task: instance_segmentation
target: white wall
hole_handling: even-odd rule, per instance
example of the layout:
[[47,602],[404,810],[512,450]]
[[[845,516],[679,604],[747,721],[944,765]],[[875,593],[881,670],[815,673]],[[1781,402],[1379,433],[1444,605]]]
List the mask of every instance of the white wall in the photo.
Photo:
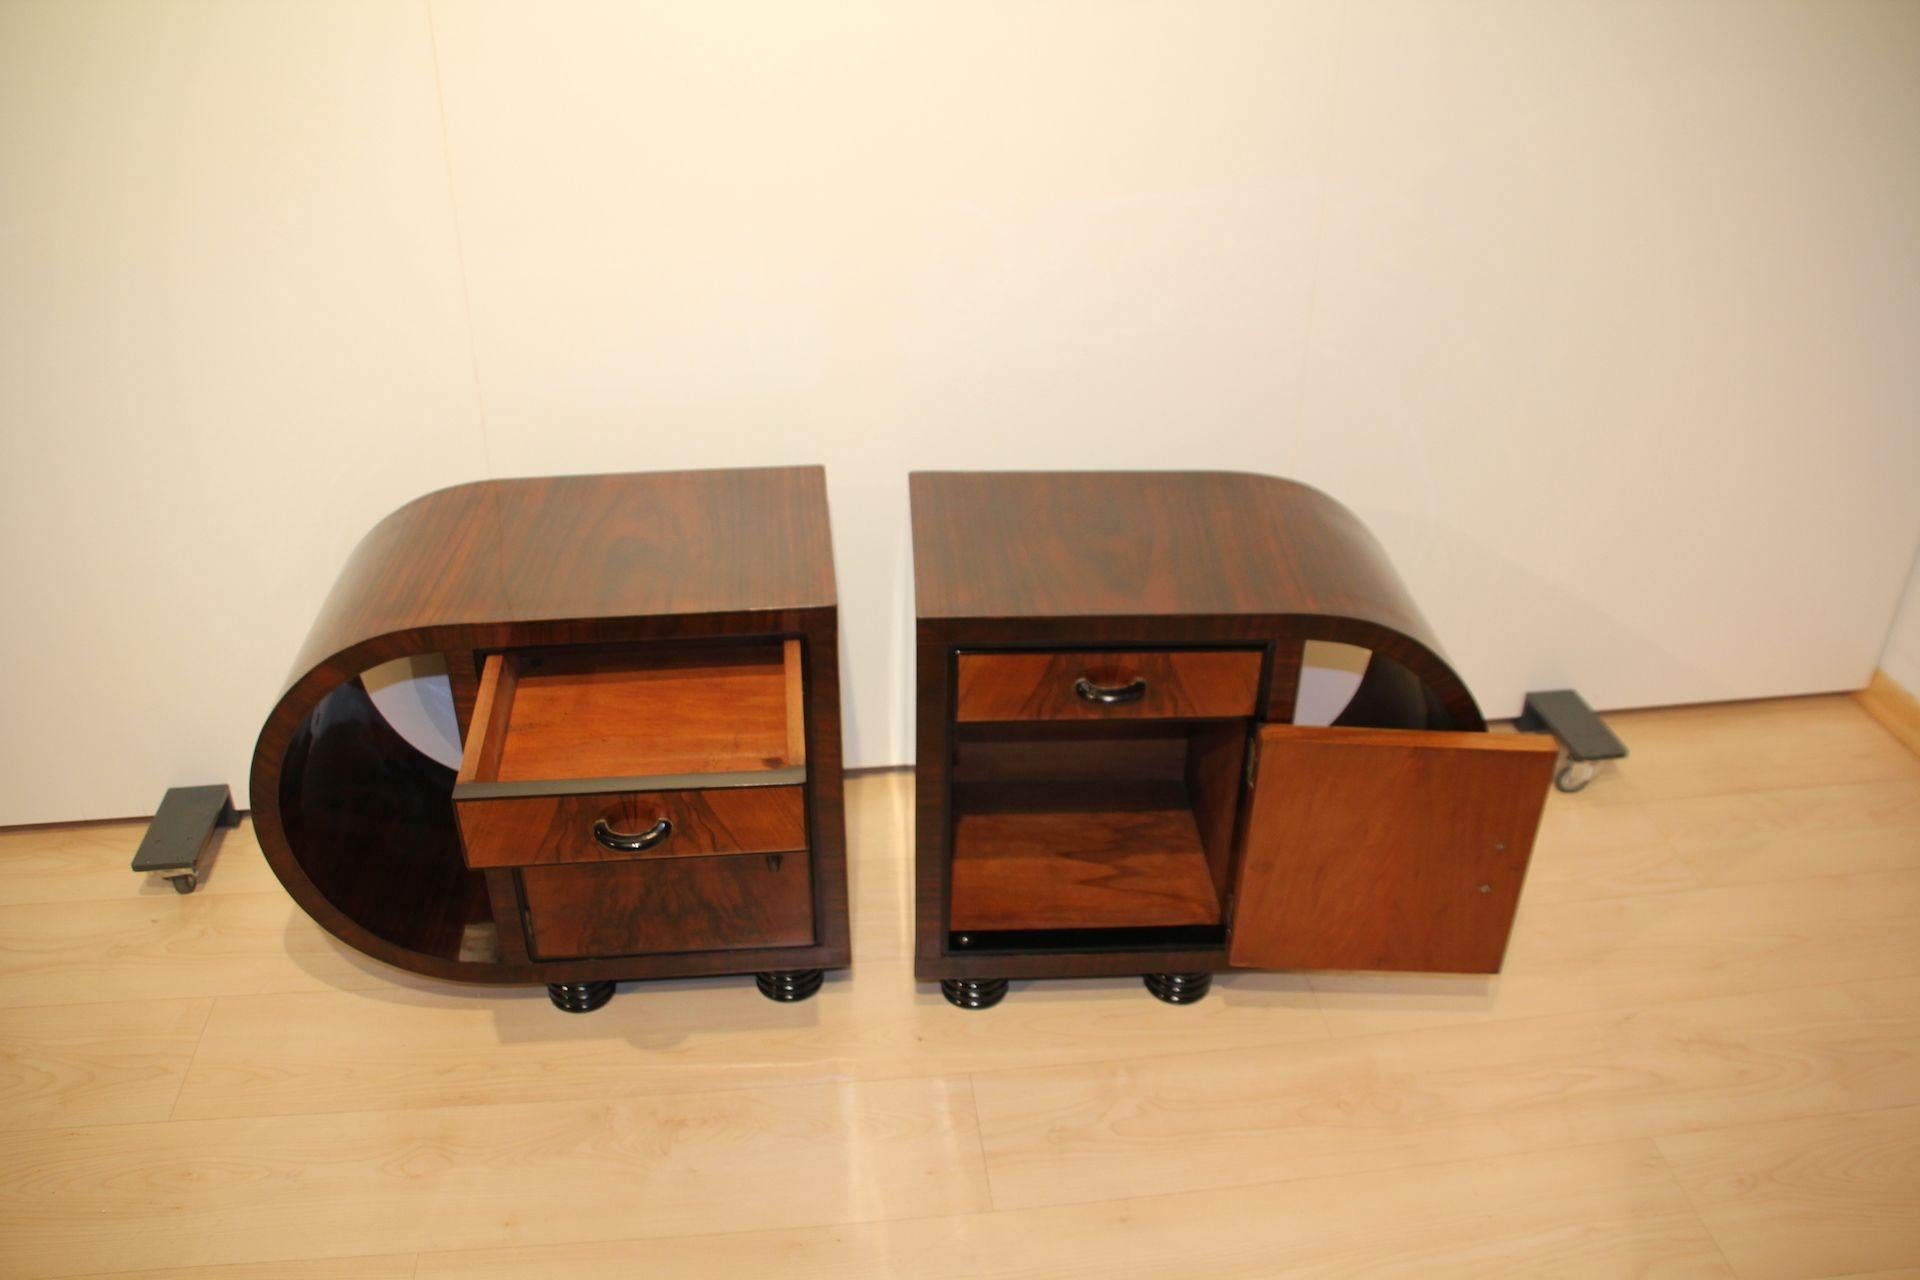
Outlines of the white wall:
[[1908,692],[1920,697],[1920,558],[1916,558],[1896,619],[1879,662],[1880,669]]
[[1377,529],[1490,714],[1513,713],[1525,688],[1576,684],[1600,707],[1858,688],[1874,668],[1920,533],[1920,5],[1901,3],[1224,3],[467,3],[47,2],[0,5],[0,602],[0,657],[12,677],[0,742],[0,823],[143,813],[169,783],[244,778],[252,741],[327,584],[363,529],[412,494],[472,476],[812,461],[828,465],[843,608],[851,765],[907,759],[905,470],[946,467],[1230,467],[1293,475],[1328,488]]

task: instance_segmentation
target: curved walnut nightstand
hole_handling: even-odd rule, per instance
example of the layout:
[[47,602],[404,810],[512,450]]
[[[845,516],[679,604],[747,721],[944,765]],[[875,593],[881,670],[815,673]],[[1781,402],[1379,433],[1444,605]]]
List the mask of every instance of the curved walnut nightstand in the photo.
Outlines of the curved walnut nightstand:
[[[269,863],[300,905],[344,942],[391,965],[436,977],[490,984],[547,983],[556,1005],[579,1012],[605,1003],[615,980],[754,972],[770,999],[803,999],[848,958],[835,591],[823,474],[819,467],[504,480],[469,484],[426,495],[385,518],[358,545],[328,597],[256,745],[251,777],[255,827]],[[393,658],[444,654],[466,749],[458,775],[405,744],[372,706],[359,674]]]
[[[919,473],[911,477],[917,608],[916,974],[965,1008],[996,1004],[1010,979],[1140,973],[1155,996],[1175,1004],[1200,999],[1215,972],[1230,969],[1372,969],[1492,972],[1499,969],[1557,751],[1550,738],[1486,732],[1484,718],[1372,536],[1346,508],[1311,487],[1256,474],[1117,473]],[[1334,641],[1371,651],[1359,689],[1332,728],[1292,724],[1305,642]]]

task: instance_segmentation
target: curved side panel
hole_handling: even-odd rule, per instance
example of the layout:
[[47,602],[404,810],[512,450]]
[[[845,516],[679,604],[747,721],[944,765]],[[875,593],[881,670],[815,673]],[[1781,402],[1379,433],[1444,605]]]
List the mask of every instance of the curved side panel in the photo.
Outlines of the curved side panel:
[[1485,720],[1474,698],[1454,670],[1439,654],[1405,634],[1360,619],[1318,616],[1278,619],[1275,625],[1281,634],[1302,640],[1324,640],[1371,650],[1368,666],[1348,708],[1335,723],[1352,727],[1419,728],[1477,732],[1486,730]]
[[319,681],[302,681],[277,705],[256,746],[251,778],[255,832],[271,868],[296,902],[324,928],[355,949],[398,967],[436,977],[479,982],[522,981],[526,976],[489,958],[492,917],[483,877],[465,868],[450,798],[454,774],[405,744],[378,713],[357,678],[349,675],[314,695],[306,692]]
[[291,677],[260,732],[251,770],[251,800],[260,844],[277,876],[304,909],[343,942],[396,966],[442,978],[495,983],[547,980],[551,968],[487,958],[490,907],[483,878],[464,867],[450,795],[453,776],[406,745],[374,710],[357,677],[391,658],[434,652],[470,666],[474,651],[520,645],[616,642],[691,634],[793,633],[833,614],[835,599],[823,472],[818,466],[516,479],[465,483],[412,500],[375,525],[352,551],[302,646]]
[[492,923],[483,876],[465,867],[450,800],[455,774],[406,745],[380,716],[358,680],[353,679],[323,699],[291,746],[280,777],[279,818],[288,844],[302,851],[301,866],[316,893],[366,932],[403,951],[450,960],[486,941],[473,935]]
[[[1359,714],[1381,721],[1378,727],[1413,727],[1483,732],[1486,722],[1469,690],[1447,660],[1431,626],[1411,596],[1379,540],[1348,507],[1321,491],[1300,483],[1272,477],[1258,477],[1272,487],[1276,521],[1293,549],[1286,559],[1286,572],[1297,575],[1315,606],[1295,619],[1294,633],[1304,639],[1330,640],[1368,648],[1374,655],[1355,700],[1361,703]],[[1421,686],[1417,693],[1406,684],[1409,674]]]
[[1452,721],[1431,688],[1408,668],[1384,654],[1376,652],[1371,656],[1361,681],[1347,705],[1332,723],[1338,727],[1445,730],[1452,727]]

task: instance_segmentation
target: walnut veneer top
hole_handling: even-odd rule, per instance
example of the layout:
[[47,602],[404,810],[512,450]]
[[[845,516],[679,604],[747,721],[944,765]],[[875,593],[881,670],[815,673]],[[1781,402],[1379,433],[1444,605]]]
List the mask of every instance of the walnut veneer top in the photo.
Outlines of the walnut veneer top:
[[917,614],[924,619],[1014,619],[1147,616],[1310,615],[1353,618],[1425,640],[1428,630],[1375,539],[1349,510],[1316,489],[1276,477],[1222,472],[925,472],[911,475]]
[[295,677],[351,646],[393,632],[444,626],[574,619],[703,615],[832,607],[836,601],[823,471],[818,466],[493,480],[456,486],[418,498],[387,517],[357,546],[324,606],[294,668]]

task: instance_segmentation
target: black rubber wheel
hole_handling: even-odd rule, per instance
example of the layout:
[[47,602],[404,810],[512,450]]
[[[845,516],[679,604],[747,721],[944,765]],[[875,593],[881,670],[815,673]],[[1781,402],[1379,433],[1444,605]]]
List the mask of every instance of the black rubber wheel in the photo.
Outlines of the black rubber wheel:
[[197,887],[197,875],[190,874],[184,876],[170,877],[169,882],[177,894],[188,894],[194,892]]
[[974,1010],[983,1010],[998,1004],[1006,995],[1008,988],[1008,979],[948,979],[941,982],[942,993],[948,1002],[960,1008]]
[[613,996],[616,983],[611,980],[581,983],[549,983],[548,990],[550,1000],[557,1008],[570,1013],[587,1013],[598,1009],[606,1004]]
[[756,974],[756,981],[762,996],[777,1002],[798,1002],[806,999],[818,992],[824,982],[824,972],[818,968],[786,971],[765,971]]
[[1192,1004],[1204,998],[1210,989],[1213,975],[1209,973],[1176,974],[1170,973],[1144,974],[1143,981],[1148,990],[1159,1000],[1172,1004]]

